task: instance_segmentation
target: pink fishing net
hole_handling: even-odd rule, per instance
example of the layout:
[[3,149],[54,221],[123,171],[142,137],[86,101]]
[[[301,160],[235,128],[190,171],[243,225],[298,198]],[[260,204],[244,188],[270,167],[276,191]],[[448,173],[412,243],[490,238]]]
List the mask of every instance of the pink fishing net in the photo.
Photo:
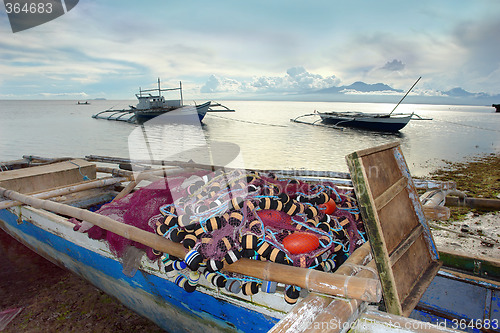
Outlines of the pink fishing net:
[[[121,222],[152,232],[184,245],[187,255],[185,259],[170,257],[95,226],[87,230],[90,238],[106,240],[114,253],[120,258],[130,245],[145,250],[151,260],[162,256],[166,272],[191,269],[192,273],[215,272],[221,275],[206,277],[220,288],[223,284],[217,277],[234,280],[239,278],[242,282],[262,284],[264,282],[220,272],[223,262],[231,263],[243,257],[259,260],[268,260],[283,264],[329,271],[333,271],[358,247],[365,241],[365,232],[353,193],[340,189],[330,182],[310,182],[282,177],[272,174],[260,174],[243,170],[224,171],[217,170],[213,172],[203,171],[165,178],[141,189],[121,199],[103,206],[97,212]],[[297,235],[313,242],[313,246],[306,251],[292,247],[287,240]],[[175,281],[187,290],[195,290],[189,283],[190,275]],[[84,231],[82,224],[77,223],[74,230]],[[255,284],[246,288],[254,291]]]

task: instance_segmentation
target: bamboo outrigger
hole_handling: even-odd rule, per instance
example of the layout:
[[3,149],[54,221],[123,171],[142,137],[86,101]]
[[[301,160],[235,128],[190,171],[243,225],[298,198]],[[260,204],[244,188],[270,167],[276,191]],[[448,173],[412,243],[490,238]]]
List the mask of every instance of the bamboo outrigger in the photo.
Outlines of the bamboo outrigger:
[[[293,332],[316,331],[343,332],[351,328],[358,331],[396,331],[401,327],[413,332],[447,332],[459,329],[465,321],[483,329],[487,321],[489,331],[498,331],[500,285],[496,279],[500,278],[500,262],[490,258],[472,258],[441,250],[435,253],[447,268],[441,268],[434,279],[431,273],[426,280],[427,287],[419,288],[416,302],[396,315],[379,311],[378,305],[385,304],[388,311],[394,313],[392,305],[405,298],[397,295],[399,277],[405,270],[393,266],[396,279],[396,295],[389,296],[384,286],[389,282],[380,276],[381,269],[385,269],[376,250],[374,259],[370,247],[378,250],[377,237],[370,235],[370,241],[360,247],[333,273],[288,266],[267,261],[257,261],[243,258],[231,264],[225,263],[223,270],[242,274],[260,279],[278,281],[278,289],[291,284],[302,287],[300,299],[296,305],[287,304],[282,294],[261,293],[248,296],[218,288],[201,278],[196,291],[190,294],[178,287],[172,279],[159,269],[158,263],[139,255],[139,265],[131,268],[111,251],[105,242],[91,239],[84,233],[74,231],[74,223],[68,221],[68,216],[85,221],[126,238],[183,259],[187,251],[182,245],[157,235],[86,210],[88,206],[122,197],[133,191],[146,180],[154,180],[165,174],[173,175],[207,166],[178,162],[169,167],[146,170],[138,178],[130,171],[99,166],[84,160],[58,161],[52,164],[33,157],[28,162],[38,161],[40,166],[0,172],[0,195],[7,199],[0,202],[0,227],[27,246],[49,259],[85,278],[105,292],[115,297],[128,307],[170,331],[252,331]],[[425,224],[417,226],[411,237],[404,236],[395,256],[389,249],[392,265],[405,258],[405,252],[418,253],[412,246],[419,237],[426,234]],[[348,187],[353,185],[348,175],[340,173],[292,173],[294,177],[314,181],[321,181],[319,174],[338,181],[339,186]],[[376,203],[389,207],[392,199],[405,195],[400,181]],[[468,304],[457,304],[456,299],[461,299],[457,292],[486,295]],[[452,183],[429,183],[419,182],[418,187],[453,189]],[[106,163],[134,163],[139,161],[107,159]],[[455,290],[445,298],[444,289],[450,283]],[[359,180],[353,179],[357,192],[361,191]],[[412,279],[416,284],[421,278],[416,272]],[[388,145],[381,150],[395,149],[398,145]],[[87,160],[106,160],[101,157],[91,156]],[[426,317],[438,325],[422,322]],[[22,161],[10,164],[17,167],[24,165]],[[381,285],[385,290],[381,304]],[[82,174],[89,175],[91,179],[84,180]],[[447,308],[450,298],[454,308]],[[411,260],[403,267],[408,270]],[[102,180],[96,179],[97,175],[104,176]],[[456,272],[457,267],[466,272]],[[138,269],[140,273],[133,274],[134,269]]]

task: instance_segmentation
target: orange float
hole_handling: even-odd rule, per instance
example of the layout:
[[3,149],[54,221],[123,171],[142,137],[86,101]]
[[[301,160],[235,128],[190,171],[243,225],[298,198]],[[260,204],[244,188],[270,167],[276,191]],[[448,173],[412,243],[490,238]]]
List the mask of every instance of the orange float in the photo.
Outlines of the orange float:
[[309,252],[314,250],[318,248],[319,244],[319,240],[317,236],[313,234],[305,232],[296,232],[287,236],[283,239],[282,243],[286,250],[287,250],[292,254],[301,254]]
[[337,208],[335,201],[332,199],[329,200],[329,201],[325,203],[318,206],[319,208],[325,212],[325,214],[331,214],[335,212]]
[[275,210],[269,209],[265,209],[257,211],[257,214],[260,218],[264,225],[278,225],[281,223],[291,224],[291,216],[283,212]]

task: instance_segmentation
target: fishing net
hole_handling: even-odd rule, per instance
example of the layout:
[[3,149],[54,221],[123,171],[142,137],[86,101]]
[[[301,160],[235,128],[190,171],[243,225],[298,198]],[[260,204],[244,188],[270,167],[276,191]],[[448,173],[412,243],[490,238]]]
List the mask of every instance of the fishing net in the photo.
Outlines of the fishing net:
[[[175,242],[182,243],[186,250],[186,257],[182,259],[157,252],[97,227],[92,227],[88,232],[90,237],[107,240],[112,250],[120,257],[129,245],[145,249],[151,259],[161,257],[165,271],[176,283],[187,291],[194,291],[201,275],[218,287],[224,287],[231,292],[252,295],[260,289],[266,292],[276,291],[276,283],[220,271],[225,263],[232,263],[243,257],[259,260],[267,260],[282,264],[333,272],[358,247],[365,241],[365,233],[353,193],[340,189],[330,182],[311,183],[303,180],[285,178],[275,174],[264,174],[242,170],[217,170],[213,172],[203,171],[171,177],[160,180],[98,210],[102,214],[127,224],[156,233]],[[284,299],[291,304],[297,300],[300,288],[287,285]]]

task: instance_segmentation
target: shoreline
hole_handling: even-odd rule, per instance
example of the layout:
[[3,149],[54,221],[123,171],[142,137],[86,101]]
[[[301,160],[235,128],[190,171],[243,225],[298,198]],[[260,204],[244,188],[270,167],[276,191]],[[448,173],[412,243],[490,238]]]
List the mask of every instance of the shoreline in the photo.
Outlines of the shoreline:
[[[469,255],[486,256],[496,259],[500,259],[500,232],[498,228],[500,224],[500,212],[474,209],[463,207],[450,207],[451,219],[444,221],[431,221],[430,224],[434,239],[438,247],[455,251],[463,252]],[[446,167],[433,171],[426,179],[454,181],[457,185],[457,189],[469,197],[500,200],[500,154],[492,153],[468,157],[464,162],[452,163],[448,162]]]

